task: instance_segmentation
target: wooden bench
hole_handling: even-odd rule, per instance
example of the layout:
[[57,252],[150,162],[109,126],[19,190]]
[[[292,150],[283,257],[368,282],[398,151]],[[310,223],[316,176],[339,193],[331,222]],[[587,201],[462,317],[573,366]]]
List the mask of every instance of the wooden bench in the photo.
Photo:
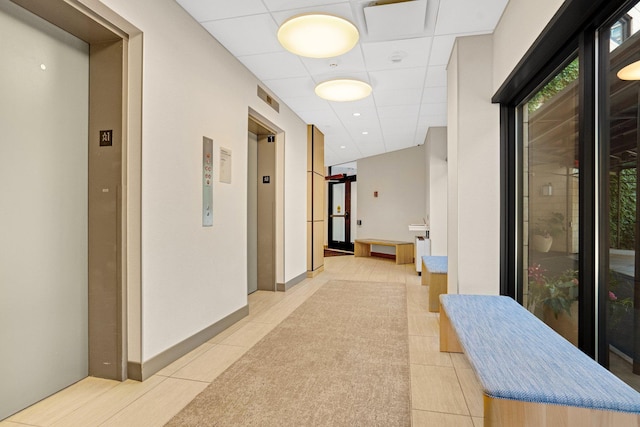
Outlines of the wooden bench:
[[448,261],[446,256],[422,256],[422,271],[421,284],[424,285],[429,286],[429,306],[428,308],[430,312],[438,312],[440,307],[439,296],[447,293],[448,269]]
[[396,241],[388,240],[362,239],[356,239],[354,242],[354,255],[357,257],[367,257],[371,256],[371,245],[388,246],[394,246],[396,251],[395,255],[396,259],[396,264],[406,264],[413,263],[414,248],[414,244],[411,242]]
[[640,426],[640,394],[634,390],[566,340],[509,297],[477,295],[452,295],[442,294],[441,299],[440,324],[440,351],[465,352],[484,390],[484,426],[516,427],[533,426],[601,427]]

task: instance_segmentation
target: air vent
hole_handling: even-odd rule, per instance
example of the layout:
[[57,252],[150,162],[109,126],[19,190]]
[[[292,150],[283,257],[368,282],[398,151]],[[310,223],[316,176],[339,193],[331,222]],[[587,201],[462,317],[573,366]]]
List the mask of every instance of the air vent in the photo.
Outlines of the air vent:
[[401,3],[411,1],[415,1],[413,0],[381,0],[377,1],[373,1],[368,4],[368,6],[376,6],[392,4]]
[[279,103],[261,87],[257,85],[257,94],[260,99],[261,99],[277,112],[279,112]]
[[367,29],[368,36],[373,39],[394,39],[418,35],[424,33],[425,28],[427,0],[388,0],[379,0],[364,8],[364,13]]

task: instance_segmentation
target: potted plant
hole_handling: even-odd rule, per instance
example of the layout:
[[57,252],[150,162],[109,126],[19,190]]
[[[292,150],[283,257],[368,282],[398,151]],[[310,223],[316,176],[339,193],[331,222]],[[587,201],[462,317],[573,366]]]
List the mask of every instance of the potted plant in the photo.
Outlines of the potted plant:
[[633,310],[633,301],[631,297],[627,297],[623,298],[619,296],[621,292],[628,294],[629,289],[625,293],[623,289],[618,289],[619,283],[616,275],[613,270],[609,270],[609,275],[607,307],[609,326],[610,330],[617,327],[619,322]]
[[547,271],[538,264],[532,264],[528,270],[529,295],[528,304],[529,310],[537,314],[553,329],[572,343],[577,345],[577,335],[578,327],[577,322],[578,274],[577,270],[568,270],[557,276],[549,277],[545,275]]
[[564,214],[557,212],[553,212],[545,217],[541,218],[535,222],[531,230],[531,242],[534,249],[539,252],[548,252],[550,249],[553,242],[553,238],[558,236],[565,231],[565,227]]

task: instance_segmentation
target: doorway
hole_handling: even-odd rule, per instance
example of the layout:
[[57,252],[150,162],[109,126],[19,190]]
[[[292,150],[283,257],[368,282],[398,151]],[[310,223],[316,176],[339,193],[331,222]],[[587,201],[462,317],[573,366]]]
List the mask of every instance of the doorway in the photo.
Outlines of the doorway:
[[276,160],[277,132],[250,115],[248,123],[248,148],[247,229],[247,291],[249,295],[258,290],[276,291],[277,287],[276,280]]
[[353,193],[357,185],[355,176],[341,178],[337,181],[329,182],[328,194],[329,198],[330,220],[328,226],[329,236],[327,248],[354,252],[354,244],[352,234],[352,207]]
[[328,235],[327,244],[329,249],[354,252],[355,224],[355,219],[357,195],[357,178],[355,172],[355,166],[343,165],[341,166],[334,166],[330,168],[330,175],[328,178],[328,213],[329,217],[328,226]]

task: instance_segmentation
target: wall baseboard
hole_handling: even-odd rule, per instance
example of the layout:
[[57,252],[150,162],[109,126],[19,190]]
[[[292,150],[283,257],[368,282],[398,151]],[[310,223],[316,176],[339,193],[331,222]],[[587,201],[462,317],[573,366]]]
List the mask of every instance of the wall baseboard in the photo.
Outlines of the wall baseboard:
[[277,291],[287,291],[307,278],[307,273],[305,272],[294,278],[290,280],[285,283],[277,283]]
[[234,312],[217,322],[179,343],[143,363],[135,362],[128,362],[127,367],[127,375],[129,379],[140,381],[144,381],[168,365],[214,337],[228,328],[249,314],[249,305],[245,306]]
[[307,278],[311,278],[315,277],[319,274],[324,271],[324,265],[312,271],[307,271],[306,276]]

